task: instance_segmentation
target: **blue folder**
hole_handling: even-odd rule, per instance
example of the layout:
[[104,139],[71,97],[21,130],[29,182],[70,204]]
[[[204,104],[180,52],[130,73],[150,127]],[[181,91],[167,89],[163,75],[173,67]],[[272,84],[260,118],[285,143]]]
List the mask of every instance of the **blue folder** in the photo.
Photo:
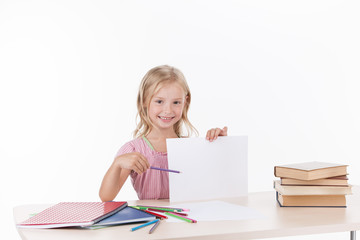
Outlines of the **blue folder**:
[[91,226],[91,227],[106,226],[118,225],[123,224],[141,222],[154,220],[157,218],[153,215],[145,212],[128,206],[116,213],[102,220]]

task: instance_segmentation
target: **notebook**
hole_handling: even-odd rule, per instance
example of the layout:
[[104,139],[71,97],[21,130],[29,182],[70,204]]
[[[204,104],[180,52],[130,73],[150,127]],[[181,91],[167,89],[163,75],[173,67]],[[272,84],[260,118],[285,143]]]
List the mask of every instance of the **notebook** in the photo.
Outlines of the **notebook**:
[[119,225],[123,224],[141,222],[154,220],[157,218],[153,215],[145,212],[128,206],[116,213],[107,218],[104,219],[93,225],[88,227],[89,228],[97,227],[102,226],[108,226]]
[[24,221],[17,225],[18,227],[25,228],[55,228],[66,227],[85,226],[89,226],[119,211],[127,206],[127,202],[62,202],[46,209],[34,216]]

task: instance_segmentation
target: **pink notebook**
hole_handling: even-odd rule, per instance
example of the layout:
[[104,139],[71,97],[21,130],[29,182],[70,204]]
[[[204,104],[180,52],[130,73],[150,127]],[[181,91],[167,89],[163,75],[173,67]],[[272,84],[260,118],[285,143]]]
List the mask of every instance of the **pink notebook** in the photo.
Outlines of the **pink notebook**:
[[127,206],[127,202],[62,202],[46,209],[34,216],[24,221],[17,225],[18,227],[27,228],[57,228],[62,227],[85,226],[89,226],[119,211]]

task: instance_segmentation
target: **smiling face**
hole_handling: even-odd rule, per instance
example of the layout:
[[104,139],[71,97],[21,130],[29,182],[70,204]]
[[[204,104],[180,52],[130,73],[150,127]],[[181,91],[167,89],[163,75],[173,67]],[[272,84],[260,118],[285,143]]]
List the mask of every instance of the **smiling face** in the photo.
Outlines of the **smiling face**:
[[149,105],[148,114],[154,127],[160,130],[167,130],[174,127],[172,126],[181,119],[186,100],[184,91],[178,83],[173,82],[163,85],[154,95],[151,99]]

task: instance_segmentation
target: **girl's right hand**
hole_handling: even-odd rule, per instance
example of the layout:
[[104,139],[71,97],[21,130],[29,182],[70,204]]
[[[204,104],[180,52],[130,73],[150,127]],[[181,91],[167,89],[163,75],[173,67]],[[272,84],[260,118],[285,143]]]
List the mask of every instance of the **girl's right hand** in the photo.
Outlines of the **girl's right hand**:
[[148,161],[142,154],[135,152],[131,153],[129,153],[121,155],[115,158],[115,163],[122,168],[132,170],[138,173],[139,174],[141,174],[148,170],[150,167],[150,165]]

